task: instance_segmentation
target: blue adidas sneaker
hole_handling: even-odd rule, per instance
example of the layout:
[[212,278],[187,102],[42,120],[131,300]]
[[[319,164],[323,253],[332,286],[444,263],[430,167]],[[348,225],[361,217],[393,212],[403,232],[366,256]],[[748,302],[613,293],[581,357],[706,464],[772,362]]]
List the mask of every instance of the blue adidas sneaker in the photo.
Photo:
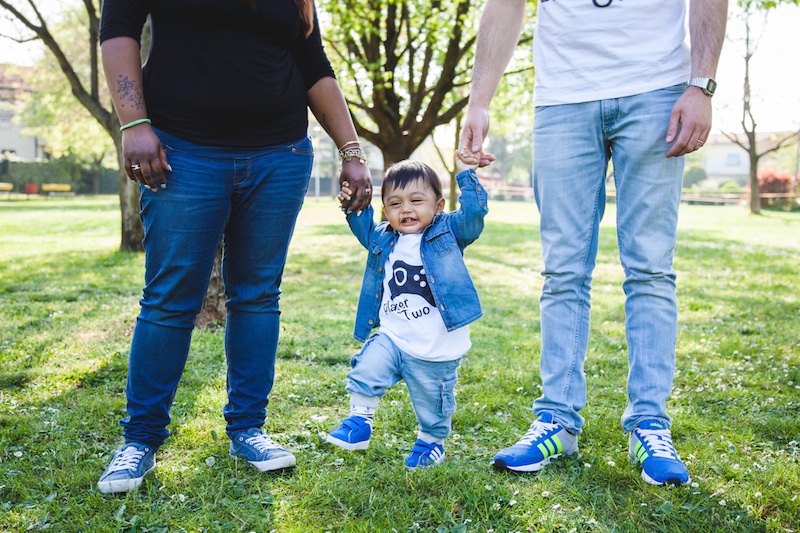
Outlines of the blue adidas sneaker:
[[325,440],[330,443],[349,451],[359,450],[363,450],[368,448],[372,430],[372,420],[359,416],[354,415],[344,419],[339,426],[328,435]]
[[436,465],[442,463],[445,458],[444,447],[440,444],[432,443],[428,443],[422,440],[417,439],[414,444],[412,450],[404,462],[405,466],[410,469],[415,469],[419,467],[427,467]]
[[655,485],[671,484],[677,486],[690,482],[690,476],[686,467],[678,456],[673,444],[670,430],[661,422],[657,420],[646,420],[639,423],[638,427],[630,433],[629,452],[630,461],[638,462],[642,468],[641,477],[645,482]]
[[494,468],[501,471],[526,472],[535,472],[540,470],[550,463],[550,460],[565,455],[572,455],[578,451],[577,436],[568,432],[561,424],[554,422],[552,414],[545,412],[532,425],[528,432],[515,444],[498,452],[493,459],[492,464]]
[[145,476],[155,468],[155,450],[151,447],[141,443],[131,442],[126,444],[116,451],[111,462],[99,480],[97,485],[100,492],[105,494],[127,492],[135,489],[140,486]]
[[294,467],[296,463],[296,459],[294,455],[268,437],[260,428],[252,428],[244,432],[240,432],[231,436],[230,449],[230,455],[243,457],[260,472],[264,472],[284,469]]

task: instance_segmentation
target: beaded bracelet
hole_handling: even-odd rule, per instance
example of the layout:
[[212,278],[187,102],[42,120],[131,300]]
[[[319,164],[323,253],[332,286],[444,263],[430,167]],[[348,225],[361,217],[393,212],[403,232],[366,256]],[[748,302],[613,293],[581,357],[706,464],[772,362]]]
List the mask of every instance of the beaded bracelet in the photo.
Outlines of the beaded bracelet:
[[361,164],[367,164],[367,159],[365,151],[360,147],[355,147],[353,148],[346,148],[338,150],[338,156],[341,162],[345,161],[349,162],[354,156],[359,160]]
[[123,131],[129,128],[145,123],[151,124],[151,120],[147,118],[143,118],[141,119],[135,120],[124,125],[120,126],[119,131]]

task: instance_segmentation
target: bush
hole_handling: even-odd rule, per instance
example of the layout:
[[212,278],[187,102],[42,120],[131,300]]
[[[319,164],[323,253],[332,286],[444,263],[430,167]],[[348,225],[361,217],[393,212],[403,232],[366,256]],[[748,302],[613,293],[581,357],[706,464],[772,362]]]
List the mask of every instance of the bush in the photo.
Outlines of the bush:
[[707,180],[707,174],[704,168],[700,165],[694,164],[686,168],[683,178],[683,188],[690,188],[697,184]]
[[[759,171],[757,176],[759,189],[759,194],[795,194],[795,196],[789,196],[773,198],[762,196],[761,201],[762,207],[773,208],[784,210],[789,210],[800,209],[800,206],[797,201],[797,194],[798,182],[797,178],[788,173],[774,170],[775,169],[765,169]],[[746,187],[746,192],[750,190],[749,183]]]
[[719,192],[724,193],[739,193],[743,192],[744,188],[734,181],[723,182],[719,187]]
[[34,183],[40,186],[45,183],[52,183],[69,184],[73,192],[80,194],[91,194],[95,189],[92,178],[93,173],[99,173],[97,192],[101,194],[113,194],[117,192],[118,171],[104,168],[93,172],[72,158],[62,158],[45,161],[28,162],[4,159],[0,160],[0,181],[12,183],[16,192],[24,192],[26,183]]

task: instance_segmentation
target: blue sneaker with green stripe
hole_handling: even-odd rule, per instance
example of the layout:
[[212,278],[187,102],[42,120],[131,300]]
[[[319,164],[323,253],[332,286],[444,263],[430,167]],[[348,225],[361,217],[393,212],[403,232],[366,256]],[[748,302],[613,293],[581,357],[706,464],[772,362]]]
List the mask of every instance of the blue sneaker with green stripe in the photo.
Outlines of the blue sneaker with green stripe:
[[573,455],[578,451],[577,436],[568,432],[561,424],[554,422],[552,413],[541,413],[538,420],[534,422],[528,432],[514,445],[504,449],[496,454],[492,462],[494,468],[501,471],[526,472],[537,472],[550,463],[550,460],[565,455]]
[[641,465],[642,469],[641,477],[645,482],[655,485],[662,485],[669,484],[677,486],[690,482],[689,472],[678,456],[673,444],[670,430],[661,421],[653,419],[640,422],[636,429],[630,433],[629,459]]

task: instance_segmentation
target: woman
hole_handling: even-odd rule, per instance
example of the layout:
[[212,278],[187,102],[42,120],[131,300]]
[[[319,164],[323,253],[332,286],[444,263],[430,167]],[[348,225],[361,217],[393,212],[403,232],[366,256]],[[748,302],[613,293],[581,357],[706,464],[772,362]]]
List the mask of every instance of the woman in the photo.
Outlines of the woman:
[[[145,255],[145,286],[131,346],[126,392],[128,416],[121,421],[126,440],[97,484],[102,493],[133,491],[155,466],[155,453],[169,435],[170,409],[187,357],[195,318],[201,307],[218,244],[223,238],[223,275],[227,297],[226,344],[228,402],[224,409],[231,454],[241,456],[262,472],[295,466],[295,457],[261,431],[272,386],[279,331],[279,288],[291,235],[306,192],[314,155],[307,133],[309,107],[340,149],[342,176],[355,192],[350,210],[362,210],[371,200],[371,177],[345,102],[324,51],[312,0],[106,0],[103,5],[100,36],[104,68],[122,130],[123,160],[129,178],[140,184]],[[151,47],[146,65],[141,65],[139,36],[149,14],[151,21]]]

